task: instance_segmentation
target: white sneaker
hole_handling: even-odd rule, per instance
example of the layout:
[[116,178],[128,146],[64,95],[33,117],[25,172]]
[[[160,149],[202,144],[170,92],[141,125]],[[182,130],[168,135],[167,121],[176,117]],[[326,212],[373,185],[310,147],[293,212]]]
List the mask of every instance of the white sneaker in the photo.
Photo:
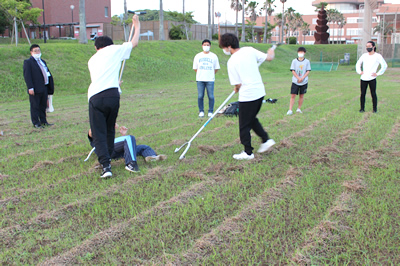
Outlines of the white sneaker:
[[275,141],[272,139],[270,139],[264,143],[261,144],[257,152],[259,153],[263,153],[267,151],[274,145],[275,145]]
[[199,116],[198,114],[199,117],[204,117],[204,112],[199,112]]
[[208,117],[210,117],[214,114],[209,112],[208,115]]
[[234,154],[233,157],[234,159],[239,160],[249,160],[254,159],[254,155],[253,153],[250,155],[249,155],[244,151],[243,151],[239,154]]
[[288,110],[287,115],[292,115],[293,114],[292,110]]
[[302,111],[298,108],[297,107],[296,113],[302,113]]

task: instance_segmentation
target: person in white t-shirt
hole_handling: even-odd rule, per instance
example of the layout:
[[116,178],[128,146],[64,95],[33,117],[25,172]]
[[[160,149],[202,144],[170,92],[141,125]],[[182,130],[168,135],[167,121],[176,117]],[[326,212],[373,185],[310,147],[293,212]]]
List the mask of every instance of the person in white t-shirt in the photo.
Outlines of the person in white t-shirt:
[[193,63],[193,68],[196,73],[196,77],[198,92],[198,99],[199,117],[204,117],[204,97],[205,89],[207,89],[207,93],[209,101],[208,117],[212,116],[215,101],[214,96],[214,89],[215,75],[220,68],[218,57],[214,53],[210,52],[211,43],[208,39],[204,39],[202,43],[203,52],[198,53],[195,57]]
[[235,85],[234,89],[239,95],[239,120],[240,140],[245,149],[242,153],[233,155],[233,158],[239,160],[249,160],[254,158],[253,149],[251,145],[251,136],[250,131],[251,129],[261,138],[262,143],[257,152],[262,153],[268,151],[275,143],[273,139],[270,139],[267,133],[256,117],[261,107],[265,92],[264,84],[259,71],[259,65],[266,60],[270,61],[274,59],[274,49],[269,49],[267,54],[250,47],[239,48],[239,39],[233,34],[227,33],[221,36],[219,43],[220,48],[222,48],[224,53],[231,56],[227,64],[229,78],[231,85]]
[[111,155],[114,149],[115,130],[114,126],[117,118],[120,104],[120,96],[119,73],[121,66],[121,62],[126,59],[129,59],[132,49],[138,45],[140,30],[140,23],[137,15],[134,15],[132,20],[135,30],[134,36],[130,42],[126,42],[121,45],[114,45],[112,39],[106,36],[98,37],[95,42],[96,53],[89,59],[88,66],[91,79],[91,83],[88,90],[90,130],[92,130],[93,142],[99,162],[102,165],[103,171],[101,175],[102,178],[107,178],[112,176],[110,161],[111,161]]
[[[377,113],[377,101],[378,101],[376,93],[376,77],[383,74],[387,68],[387,64],[380,53],[376,53],[376,47],[374,41],[369,41],[366,46],[367,52],[362,55],[359,59],[356,64],[356,69],[357,73],[361,75],[360,87],[361,89],[360,104],[360,108],[359,112],[363,113],[365,110],[365,97],[368,86],[370,87],[370,89],[373,105],[373,113]],[[381,65],[380,72],[376,72],[380,64]],[[360,69],[362,64],[362,70]]]

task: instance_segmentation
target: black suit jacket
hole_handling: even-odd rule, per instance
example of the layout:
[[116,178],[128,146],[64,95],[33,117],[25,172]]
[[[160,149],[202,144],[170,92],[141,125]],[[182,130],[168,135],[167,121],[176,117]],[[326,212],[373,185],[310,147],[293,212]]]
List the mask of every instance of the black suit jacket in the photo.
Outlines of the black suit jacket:
[[[44,93],[47,91],[48,95],[53,95],[54,91],[54,83],[52,75],[49,77],[49,81],[48,86],[45,85],[43,75],[41,70],[36,60],[31,56],[30,58],[25,60],[24,62],[23,69],[24,78],[27,86],[27,90],[34,88],[34,92],[37,93]],[[42,60],[46,66],[47,66],[46,61]],[[50,75],[51,73],[49,69]]]

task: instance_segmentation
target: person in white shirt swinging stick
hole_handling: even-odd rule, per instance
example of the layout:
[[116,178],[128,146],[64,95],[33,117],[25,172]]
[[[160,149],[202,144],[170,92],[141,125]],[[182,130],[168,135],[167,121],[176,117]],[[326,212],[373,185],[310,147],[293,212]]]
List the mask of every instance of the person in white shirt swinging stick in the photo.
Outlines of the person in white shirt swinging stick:
[[91,83],[88,90],[89,112],[90,127],[92,132],[93,142],[99,162],[102,165],[103,171],[100,178],[107,178],[112,176],[111,167],[111,155],[114,149],[115,129],[115,124],[118,114],[120,103],[120,96],[119,73],[121,66],[123,60],[129,59],[132,49],[138,45],[140,30],[140,24],[138,16],[134,14],[132,21],[135,30],[133,38],[130,42],[126,42],[121,45],[114,45],[112,39],[106,36],[98,37],[95,42],[96,53],[89,59],[88,66],[91,79]]
[[[380,53],[376,53],[376,47],[374,41],[368,41],[366,47],[368,53],[364,53],[359,59],[356,64],[356,69],[357,73],[361,75],[361,79],[360,86],[361,90],[360,103],[360,108],[359,112],[363,113],[365,110],[365,97],[368,86],[370,87],[371,94],[373,105],[373,113],[377,113],[377,102],[376,87],[377,83],[375,78],[383,74],[387,68],[387,64]],[[381,65],[380,71],[378,73],[377,70],[379,65]],[[362,64],[362,70],[360,69]]]

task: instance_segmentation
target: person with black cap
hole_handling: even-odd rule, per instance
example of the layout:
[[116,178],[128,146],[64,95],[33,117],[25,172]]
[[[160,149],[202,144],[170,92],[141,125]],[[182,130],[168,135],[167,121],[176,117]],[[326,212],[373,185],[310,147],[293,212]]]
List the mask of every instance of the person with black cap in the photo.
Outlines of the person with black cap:
[[[377,113],[377,100],[376,88],[377,84],[376,77],[384,74],[384,73],[387,68],[387,64],[381,54],[376,53],[376,47],[374,41],[368,41],[366,47],[367,53],[364,53],[359,59],[356,64],[356,70],[359,75],[361,75],[360,87],[361,89],[360,104],[360,108],[359,112],[363,113],[365,110],[365,97],[368,86],[369,86],[371,94],[373,105],[373,113]],[[378,73],[377,71],[380,64],[381,67]],[[360,69],[362,65],[362,70]]]
[[207,89],[207,93],[209,101],[208,117],[212,116],[213,112],[214,104],[214,89],[215,75],[220,68],[218,57],[214,53],[210,52],[211,44],[210,40],[206,39],[202,41],[203,52],[198,53],[195,57],[193,63],[193,68],[196,73],[196,77],[198,93],[198,99],[199,117],[204,117],[204,97],[205,89]]

